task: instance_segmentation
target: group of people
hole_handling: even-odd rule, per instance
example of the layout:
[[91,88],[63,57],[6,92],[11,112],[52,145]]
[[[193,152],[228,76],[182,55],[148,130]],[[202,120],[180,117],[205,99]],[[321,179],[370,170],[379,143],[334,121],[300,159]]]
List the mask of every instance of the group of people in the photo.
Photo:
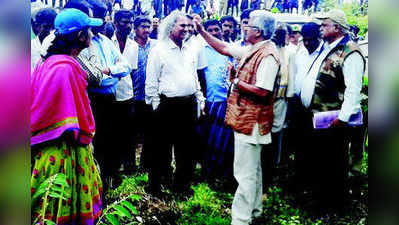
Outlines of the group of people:
[[[31,105],[32,195],[47,178],[60,173],[66,174],[67,184],[61,187],[71,196],[66,200],[54,198],[49,200],[39,199],[32,206],[32,221],[52,220],[58,224],[94,224],[101,214],[103,194],[108,189],[117,187],[121,183],[120,171],[129,175],[141,168],[149,174],[148,193],[158,197],[164,195],[162,187],[169,187],[174,193],[189,195],[195,168],[199,164],[203,175],[209,181],[224,179],[238,183],[232,206],[232,225],[248,224],[262,213],[262,190],[269,185],[272,169],[287,153],[283,145],[287,142],[295,142],[296,186],[312,191],[323,207],[341,207],[346,195],[345,182],[350,127],[361,112],[360,95],[365,64],[362,53],[350,38],[346,18],[341,10],[332,10],[320,18],[321,24],[305,23],[300,30],[293,31],[288,25],[277,22],[272,14],[264,10],[245,9],[240,18],[240,34],[233,34],[237,23],[232,17],[202,21],[201,16],[175,10],[161,20],[143,15],[135,15],[131,10],[121,9],[114,12],[112,21],[115,31],[106,36],[107,5],[101,0],[69,0],[59,14],[51,8],[41,9],[33,15],[32,29],[36,36],[32,41]],[[337,112],[323,130],[314,127],[316,114]],[[136,165],[136,151],[138,143],[142,144],[140,165]],[[293,131],[287,140],[283,132],[287,127]],[[44,218],[42,210],[43,204],[48,204]]]
[[[128,2],[120,0],[103,0],[107,7],[110,16],[112,14],[112,10],[118,5],[120,9],[125,8],[131,10],[136,15],[140,15],[153,16],[161,19],[165,17],[175,10],[183,11],[186,13],[194,13],[206,18],[210,18],[217,10],[220,16],[230,15],[238,17],[240,13],[247,9],[269,9],[276,8],[281,12],[293,13],[294,11],[299,14],[299,5],[301,5],[302,12],[312,9],[315,12],[319,10],[320,0],[303,0],[298,2],[298,0],[239,0],[220,0],[218,3],[218,10],[216,8],[214,0],[188,0],[130,0]],[[52,6],[55,7],[57,2],[60,9],[68,2],[67,1],[59,0],[59,2],[52,0]],[[42,4],[50,5],[47,0],[41,0]],[[31,2],[35,2],[39,0],[31,0]]]
[[[275,0],[273,4],[272,3],[272,8],[274,7],[278,8],[280,12],[284,12],[291,13],[295,12],[292,10],[296,9],[296,13],[299,13],[299,7],[298,0]],[[320,9],[318,8],[320,1],[318,0],[304,0],[299,2],[302,4],[302,11],[304,12],[312,8],[314,12],[316,12]]]

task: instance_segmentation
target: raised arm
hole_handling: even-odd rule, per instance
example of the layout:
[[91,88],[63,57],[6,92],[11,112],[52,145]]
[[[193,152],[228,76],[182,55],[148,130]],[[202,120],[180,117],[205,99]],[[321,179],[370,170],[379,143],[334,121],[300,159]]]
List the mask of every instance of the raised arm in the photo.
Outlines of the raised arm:
[[221,54],[228,56],[233,57],[230,52],[228,48],[228,44],[214,37],[206,31],[205,30],[202,24],[202,20],[200,16],[198,15],[194,15],[194,20],[196,27],[196,29],[208,43],[211,46],[217,51]]

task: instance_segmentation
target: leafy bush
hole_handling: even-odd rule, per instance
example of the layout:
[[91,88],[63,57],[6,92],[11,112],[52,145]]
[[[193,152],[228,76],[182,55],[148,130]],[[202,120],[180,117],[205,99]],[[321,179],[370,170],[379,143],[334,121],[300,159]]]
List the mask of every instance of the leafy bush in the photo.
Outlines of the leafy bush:
[[119,200],[107,206],[107,207],[103,212],[96,225],[104,225],[108,223],[112,225],[129,224],[137,224],[139,223],[134,216],[134,215],[138,215],[138,211],[132,203],[133,202],[138,201],[142,198],[140,196],[135,194],[132,194]]
[[358,26],[360,30],[358,34],[360,36],[364,38],[368,30],[368,15],[365,15],[362,10],[361,6],[357,3],[347,3],[349,4],[344,4],[343,10],[345,13],[347,17],[348,22],[350,25],[354,25]]
[[332,9],[337,8],[342,8],[342,9],[345,13],[347,17],[348,23],[351,25],[356,25],[358,26],[360,30],[358,34],[360,36],[364,38],[368,30],[368,4],[365,4],[361,6],[359,2],[355,1],[348,3],[343,4],[342,6],[338,5],[337,1],[335,0],[325,0],[321,3],[321,7],[322,11],[326,12]]
[[177,222],[177,224],[182,225],[227,225],[231,223],[229,211],[224,209],[224,204],[231,205],[232,198],[231,194],[218,195],[218,193],[210,189],[207,184],[198,184],[200,185],[190,187],[194,190],[194,195],[187,201],[179,203],[179,207],[182,211],[182,216]]
[[[362,164],[361,169],[361,173],[364,174],[368,174],[368,151],[364,151],[363,154]],[[368,137],[367,135],[366,144],[366,149],[368,146]]]
[[266,221],[262,221],[262,224],[281,225],[314,224],[316,225],[324,223],[320,220],[312,220],[308,217],[301,211],[297,208],[294,208],[291,203],[292,199],[289,197],[282,195],[282,189],[278,187],[270,187],[267,192],[268,199],[264,203],[264,214],[266,214],[264,220]]
[[[54,222],[45,218],[46,213],[50,198],[55,199],[66,200],[70,197],[71,193],[64,190],[69,187],[65,174],[60,173],[52,176],[47,179],[42,183],[40,185],[32,197],[31,202],[32,207],[40,198],[43,202],[40,215],[32,224],[42,224],[51,225],[55,224]],[[59,201],[58,208],[62,207],[61,201]]]
[[359,36],[364,37],[365,37],[368,30],[368,24],[369,18],[368,20],[368,15],[364,13],[364,7],[361,7],[359,3],[355,2],[351,3],[344,4],[343,10],[345,12],[349,25],[354,25],[358,26],[360,30],[358,34]]
[[125,176],[120,186],[114,190],[109,190],[106,196],[107,198],[112,199],[116,199],[122,196],[128,195],[132,193],[144,193],[144,187],[148,182],[148,175],[146,174],[140,174],[136,176],[127,177]]

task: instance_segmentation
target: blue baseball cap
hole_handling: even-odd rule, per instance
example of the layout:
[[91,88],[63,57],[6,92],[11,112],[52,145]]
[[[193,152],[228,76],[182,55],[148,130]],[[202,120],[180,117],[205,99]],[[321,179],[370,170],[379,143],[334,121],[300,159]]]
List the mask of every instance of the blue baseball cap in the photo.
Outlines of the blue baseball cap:
[[66,34],[84,29],[88,27],[97,27],[102,25],[104,20],[95,18],[90,18],[88,15],[77,9],[71,8],[68,9],[62,10],[56,17],[54,23],[55,29],[57,34]]

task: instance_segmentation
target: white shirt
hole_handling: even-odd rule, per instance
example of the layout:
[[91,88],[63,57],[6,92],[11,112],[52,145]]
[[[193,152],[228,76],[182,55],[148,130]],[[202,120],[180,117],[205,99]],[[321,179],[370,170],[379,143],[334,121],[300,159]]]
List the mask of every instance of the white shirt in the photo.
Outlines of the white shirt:
[[[350,116],[358,112],[361,108],[360,104],[361,98],[360,92],[362,87],[362,79],[364,71],[364,62],[360,54],[355,52],[348,56],[345,60],[343,64],[343,69],[344,81],[346,88],[344,94],[344,99],[338,118],[342,121],[347,122]],[[315,85],[318,73],[321,65],[324,60],[328,54],[344,37],[341,37],[329,45],[326,41],[324,44],[324,49],[314,64],[309,73],[305,78],[301,90],[301,98],[302,102],[305,107],[309,107],[314,93]]]
[[197,70],[205,69],[207,66],[207,61],[205,57],[204,48],[204,43],[202,37],[197,35],[198,36],[194,36],[190,37],[186,44],[191,51],[195,51],[195,54],[197,54]]
[[287,46],[286,45],[286,49],[291,53],[294,54],[298,51],[301,46],[304,46],[299,44],[297,45],[296,45],[291,42],[289,42]]
[[[268,56],[262,60],[260,64],[256,73],[256,81],[255,86],[269,91],[273,91],[275,81],[279,68],[277,62],[273,56]],[[247,143],[256,144],[267,144],[271,143],[271,133],[264,135],[260,135],[258,122],[254,127],[251,135],[241,134],[243,133],[234,132],[235,138]],[[241,59],[240,64],[243,63],[248,54],[265,43],[267,41],[263,41],[251,46],[245,46],[231,45],[228,47],[228,51],[233,57]]]
[[[206,42],[202,37],[201,35],[196,35],[198,36],[193,36],[188,40],[186,44],[190,50],[196,52],[193,54],[197,54],[197,70],[201,70],[206,68],[208,65],[206,57],[205,58],[204,41],[206,44]],[[205,106],[205,102],[206,98],[204,96],[203,92],[207,91],[205,90],[201,90],[201,87],[199,82],[196,84],[198,85],[198,89],[202,91],[196,93],[197,101],[200,103],[199,106],[202,110]],[[198,78],[198,73],[197,76]]]
[[41,57],[42,45],[38,37],[37,37],[32,40],[31,41],[31,70],[33,73],[33,70],[36,65],[38,61]]
[[197,98],[202,95],[197,74],[197,70],[200,69],[198,63],[198,52],[193,50],[185,42],[181,49],[170,39],[165,40],[167,41],[158,41],[156,45],[151,50],[148,57],[147,68],[147,74],[145,84],[146,104],[153,104],[153,109],[156,109],[160,102],[160,95],[162,94],[168,97],[178,97],[196,94]]
[[322,42],[321,42],[316,50],[311,54],[309,54],[308,50],[302,45],[298,50],[297,54],[294,57],[294,59],[290,69],[292,74],[294,74],[294,90],[295,94],[299,96],[301,91],[301,88],[303,84],[303,81],[307,74],[311,65],[316,58],[320,51],[323,44]]
[[52,42],[55,38],[55,30],[54,30],[52,31],[51,31],[49,35],[45,37],[41,45],[41,55],[46,55],[47,53],[48,48],[51,46]]
[[[124,101],[133,98],[133,87],[132,80],[130,75],[128,75],[124,77],[117,83],[116,90],[116,100],[119,101]],[[126,38],[126,41],[124,50],[122,54],[125,58],[129,64],[132,70],[133,70],[137,69],[138,59],[138,46],[134,41],[129,38]],[[119,43],[115,34],[114,34],[112,38],[112,40],[117,48],[121,53]]]

